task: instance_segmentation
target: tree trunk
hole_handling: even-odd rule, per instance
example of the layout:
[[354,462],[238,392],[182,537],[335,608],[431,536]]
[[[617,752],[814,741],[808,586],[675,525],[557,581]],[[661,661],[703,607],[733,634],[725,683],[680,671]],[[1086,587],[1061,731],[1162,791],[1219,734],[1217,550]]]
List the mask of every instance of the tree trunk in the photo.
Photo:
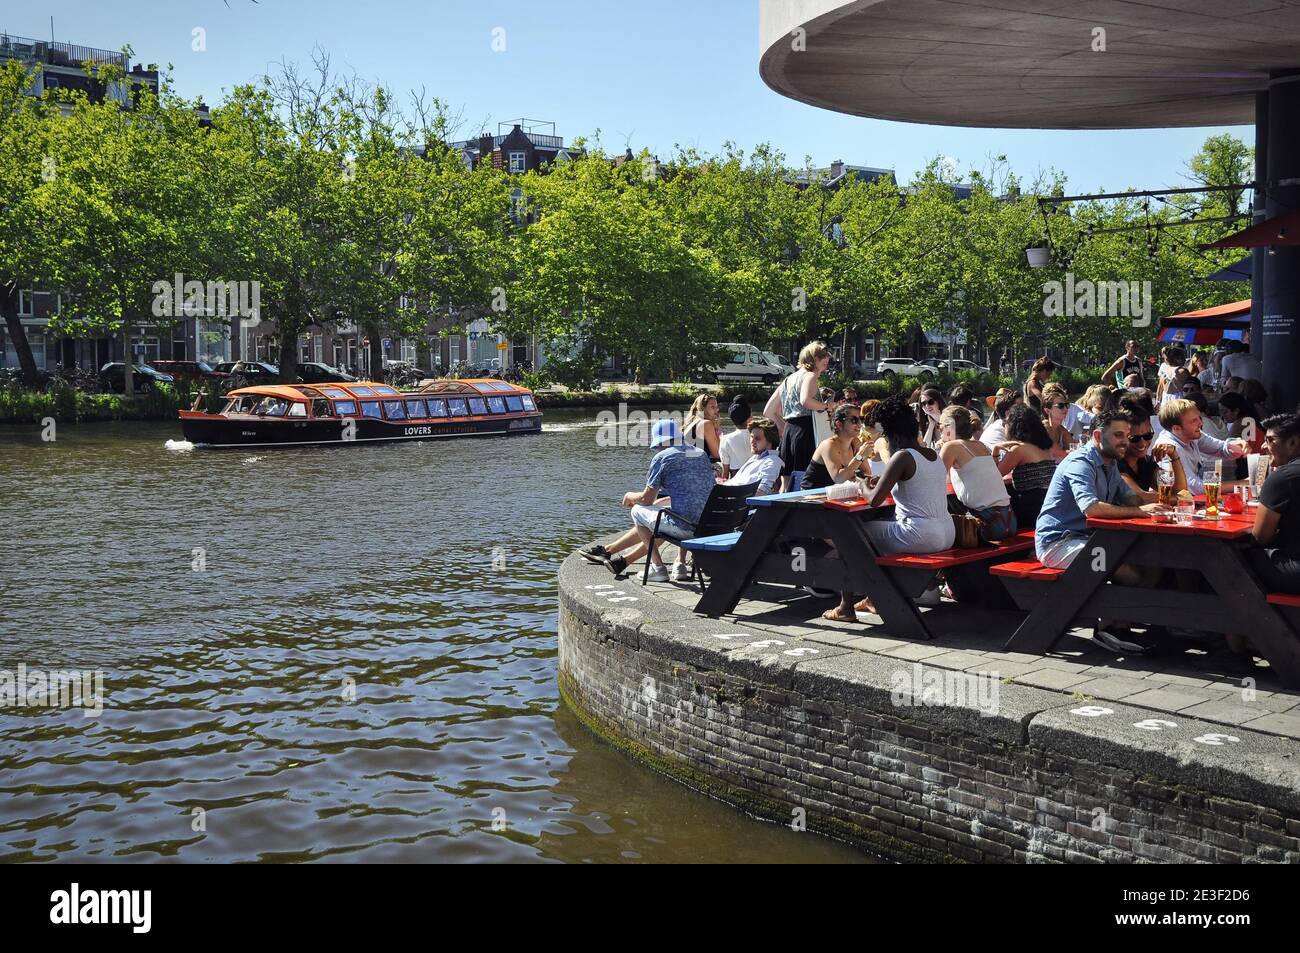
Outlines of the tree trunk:
[[19,361],[24,385],[32,389],[37,388],[39,381],[39,375],[24,327],[18,315],[18,287],[11,283],[3,286],[3,292],[0,296],[0,310],[2,310],[8,336],[12,342]]
[[299,337],[298,333],[290,333],[285,327],[281,326],[280,331],[280,355],[278,367],[281,382],[286,384],[297,383],[297,378]]
[[124,349],[123,361],[124,365],[124,385],[123,394],[125,399],[130,400],[134,398],[135,394],[133,375],[134,359],[132,351],[132,343],[131,322],[125,315],[124,311],[123,327]]
[[374,382],[382,383],[384,379],[384,357],[381,332],[371,331],[369,337],[370,377]]

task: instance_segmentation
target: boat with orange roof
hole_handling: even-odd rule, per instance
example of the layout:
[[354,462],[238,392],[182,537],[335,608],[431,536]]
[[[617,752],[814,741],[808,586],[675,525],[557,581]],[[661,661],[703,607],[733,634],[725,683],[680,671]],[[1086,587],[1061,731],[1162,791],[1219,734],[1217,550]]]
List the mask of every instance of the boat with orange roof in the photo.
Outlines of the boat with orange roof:
[[415,391],[403,392],[383,383],[365,382],[252,386],[231,391],[221,412],[181,411],[179,415],[185,439],[199,447],[261,447],[430,440],[457,437],[482,437],[540,433],[542,415],[530,390],[498,379],[427,381]]

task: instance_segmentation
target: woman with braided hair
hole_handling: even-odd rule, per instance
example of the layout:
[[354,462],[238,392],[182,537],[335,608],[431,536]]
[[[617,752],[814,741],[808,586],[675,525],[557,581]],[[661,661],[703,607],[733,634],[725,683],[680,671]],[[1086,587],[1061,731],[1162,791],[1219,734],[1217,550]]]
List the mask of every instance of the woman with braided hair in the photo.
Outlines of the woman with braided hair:
[[[891,453],[882,476],[868,479],[869,487],[868,504],[878,506],[892,494],[895,506],[895,518],[863,521],[863,529],[880,554],[906,553],[925,554],[946,550],[954,544],[955,528],[948,509],[947,468],[937,451],[919,446],[916,416],[902,395],[894,395],[883,401],[873,414]],[[856,611],[876,612],[869,598],[858,599],[858,594],[842,593],[840,604],[822,615],[828,621],[857,622]]]

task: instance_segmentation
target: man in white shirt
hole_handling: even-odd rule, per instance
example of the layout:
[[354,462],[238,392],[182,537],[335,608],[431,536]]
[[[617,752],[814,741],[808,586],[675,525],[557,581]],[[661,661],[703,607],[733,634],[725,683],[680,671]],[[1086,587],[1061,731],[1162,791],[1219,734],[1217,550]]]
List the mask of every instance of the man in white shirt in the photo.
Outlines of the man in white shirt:
[[720,440],[719,458],[724,468],[724,477],[729,477],[737,472],[751,455],[749,427],[752,417],[752,412],[748,403],[743,396],[737,396],[733,400],[728,412],[737,429]]
[[1250,353],[1246,345],[1234,340],[1231,344],[1231,352],[1221,360],[1222,378],[1235,377],[1260,381],[1263,380],[1262,365],[1259,359]]
[[1203,432],[1203,417],[1194,402],[1180,399],[1169,402],[1160,408],[1159,417],[1163,429],[1152,446],[1172,445],[1176,448],[1186,476],[1189,491],[1195,496],[1204,492],[1204,478],[1207,472],[1212,474],[1215,460],[1235,460],[1245,455],[1249,448],[1245,442],[1238,439],[1226,441],[1216,439]]
[[1005,418],[1007,414],[1021,399],[1020,391],[999,391],[1000,395],[993,405],[993,413],[978,439],[992,450],[997,444],[1007,440],[1005,432]]
[[735,475],[724,481],[727,485],[742,486],[755,482],[759,484],[755,495],[760,496],[768,495],[780,478],[782,466],[776,447],[779,443],[779,432],[775,423],[757,416],[749,421],[747,433],[751,454],[741,465]]

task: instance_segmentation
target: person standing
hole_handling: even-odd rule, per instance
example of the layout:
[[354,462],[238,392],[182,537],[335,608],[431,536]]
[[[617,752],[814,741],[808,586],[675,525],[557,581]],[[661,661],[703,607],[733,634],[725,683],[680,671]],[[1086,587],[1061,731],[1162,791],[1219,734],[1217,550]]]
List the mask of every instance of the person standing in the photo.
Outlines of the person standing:
[[765,408],[764,417],[783,419],[784,425],[781,435],[780,455],[783,463],[783,490],[799,490],[803,475],[816,449],[811,413],[833,410],[833,403],[818,398],[818,381],[829,365],[832,355],[825,342],[815,341],[804,347],[799,356],[799,369],[786,377]]
[[1139,346],[1137,340],[1130,340],[1126,342],[1125,353],[1118,358],[1103,372],[1102,381],[1107,384],[1113,379],[1117,387],[1122,388],[1126,386],[1125,382],[1130,375],[1135,373],[1140,375],[1144,373],[1143,361],[1139,353]]
[[1023,389],[1023,397],[1025,404],[1041,414],[1043,410],[1043,389],[1050,380],[1056,369],[1055,364],[1045,355],[1036,360],[1031,367],[1030,372]]

